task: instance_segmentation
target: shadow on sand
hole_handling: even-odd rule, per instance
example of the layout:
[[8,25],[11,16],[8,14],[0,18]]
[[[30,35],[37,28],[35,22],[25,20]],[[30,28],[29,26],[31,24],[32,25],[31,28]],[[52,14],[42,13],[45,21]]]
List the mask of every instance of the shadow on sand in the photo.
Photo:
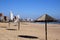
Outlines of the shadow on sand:
[[18,29],[6,29],[9,30],[13,30],[14,31]]
[[39,38],[35,36],[23,35],[18,35],[18,37],[26,38],[33,39],[37,39]]
[[8,28],[5,26],[1,26],[0,28]]

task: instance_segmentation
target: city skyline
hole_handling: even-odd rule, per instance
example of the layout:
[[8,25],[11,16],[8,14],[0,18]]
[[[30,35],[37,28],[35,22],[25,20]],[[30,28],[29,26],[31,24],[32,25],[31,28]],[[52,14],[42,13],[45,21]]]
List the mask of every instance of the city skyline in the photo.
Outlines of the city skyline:
[[9,16],[10,11],[12,11],[14,15],[18,15],[19,13],[20,17],[21,18],[31,18],[35,19],[42,15],[46,14],[51,15],[51,16],[56,18],[59,19],[60,19],[60,0],[0,0],[0,14],[2,12],[4,15]]

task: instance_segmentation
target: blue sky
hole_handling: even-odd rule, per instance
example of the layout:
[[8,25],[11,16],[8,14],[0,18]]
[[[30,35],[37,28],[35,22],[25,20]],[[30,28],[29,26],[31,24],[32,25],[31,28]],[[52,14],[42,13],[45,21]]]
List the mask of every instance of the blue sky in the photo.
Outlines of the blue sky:
[[9,12],[11,11],[15,14],[13,15],[18,15],[19,14],[21,18],[31,18],[35,19],[44,14],[48,14],[55,18],[56,18],[60,19],[60,0],[0,0],[0,12],[5,13],[3,14],[9,16]]

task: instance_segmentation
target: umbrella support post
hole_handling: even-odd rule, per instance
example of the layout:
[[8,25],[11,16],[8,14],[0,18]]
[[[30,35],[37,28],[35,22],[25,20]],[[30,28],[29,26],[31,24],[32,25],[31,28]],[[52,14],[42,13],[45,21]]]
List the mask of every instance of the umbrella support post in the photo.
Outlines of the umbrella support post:
[[9,23],[9,29],[10,27],[10,21]]
[[20,30],[20,22],[18,22],[18,30]]
[[47,22],[45,22],[45,40],[47,40]]

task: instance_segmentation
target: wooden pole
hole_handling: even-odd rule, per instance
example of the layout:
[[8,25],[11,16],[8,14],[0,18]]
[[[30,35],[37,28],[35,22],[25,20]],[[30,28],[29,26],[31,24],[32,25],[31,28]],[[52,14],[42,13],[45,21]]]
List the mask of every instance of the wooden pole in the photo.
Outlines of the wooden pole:
[[9,29],[10,27],[10,21],[9,23]]
[[47,40],[47,22],[45,20],[45,40]]
[[20,30],[20,20],[18,23],[18,30]]

